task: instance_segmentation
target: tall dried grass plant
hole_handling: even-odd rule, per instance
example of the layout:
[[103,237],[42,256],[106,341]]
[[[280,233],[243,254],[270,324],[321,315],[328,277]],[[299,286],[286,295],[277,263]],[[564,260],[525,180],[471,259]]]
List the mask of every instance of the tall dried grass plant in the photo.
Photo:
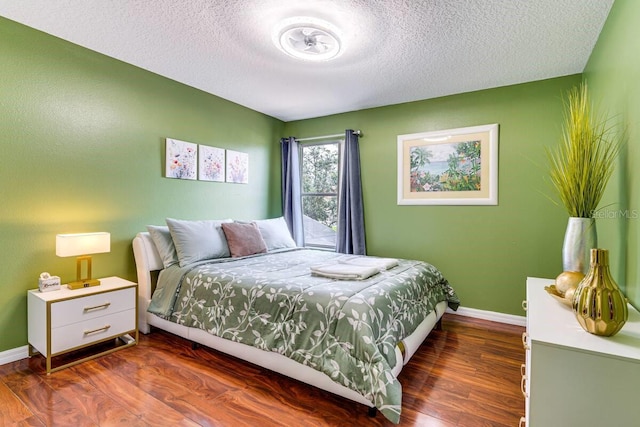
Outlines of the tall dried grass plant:
[[564,104],[564,120],[562,138],[558,146],[553,149],[546,149],[550,165],[550,178],[563,204],[571,217],[592,218],[595,213],[614,169],[616,158],[620,150],[620,142],[605,116],[595,113],[590,101],[586,81],[570,90]]

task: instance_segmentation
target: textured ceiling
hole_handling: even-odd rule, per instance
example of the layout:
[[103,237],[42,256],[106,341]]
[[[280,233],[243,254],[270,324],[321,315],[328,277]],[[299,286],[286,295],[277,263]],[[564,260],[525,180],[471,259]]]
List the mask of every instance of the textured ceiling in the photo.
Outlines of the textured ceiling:
[[[3,0],[0,4],[0,15],[80,45],[286,121],[315,117],[549,78],[582,72],[614,0],[251,0]],[[343,32],[344,54],[332,62],[312,63],[294,59],[277,50],[271,41],[271,30],[282,19],[300,15],[317,17],[331,22]]]

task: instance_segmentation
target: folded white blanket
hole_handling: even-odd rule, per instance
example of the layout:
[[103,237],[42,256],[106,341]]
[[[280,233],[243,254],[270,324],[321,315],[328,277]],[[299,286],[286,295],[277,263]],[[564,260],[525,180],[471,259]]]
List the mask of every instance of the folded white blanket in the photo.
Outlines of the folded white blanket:
[[345,256],[338,259],[338,263],[344,264],[376,268],[380,271],[387,270],[394,267],[398,265],[398,260],[390,258],[369,257],[361,256]]
[[331,264],[327,264],[311,266],[310,270],[312,275],[344,280],[363,280],[379,273],[379,269],[374,267],[361,266],[339,263],[333,263]]

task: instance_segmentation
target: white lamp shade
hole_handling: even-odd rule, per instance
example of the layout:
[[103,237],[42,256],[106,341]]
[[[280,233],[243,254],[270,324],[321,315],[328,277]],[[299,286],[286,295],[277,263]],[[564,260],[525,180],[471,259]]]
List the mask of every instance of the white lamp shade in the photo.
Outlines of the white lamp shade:
[[97,232],[95,233],[63,234],[56,235],[56,255],[61,257],[76,256],[110,252],[110,233],[106,232]]

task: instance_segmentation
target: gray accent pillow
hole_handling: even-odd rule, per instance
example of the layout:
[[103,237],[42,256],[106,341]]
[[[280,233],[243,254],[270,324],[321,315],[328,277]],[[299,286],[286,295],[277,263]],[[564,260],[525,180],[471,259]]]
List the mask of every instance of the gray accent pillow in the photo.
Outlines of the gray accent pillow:
[[209,259],[224,258],[231,256],[229,250],[221,225],[223,223],[232,222],[232,219],[224,220],[212,220],[192,221],[167,218],[166,222],[171,234],[176,250],[179,261],[179,265],[183,267],[198,261]]
[[174,243],[168,227],[166,226],[158,226],[150,225],[146,227],[163,262],[164,268],[167,268],[179,262],[178,257]]
[[293,248],[298,247],[292,237],[284,217],[279,217],[277,218],[254,221],[258,227],[267,247],[267,251],[277,250],[275,249]]

